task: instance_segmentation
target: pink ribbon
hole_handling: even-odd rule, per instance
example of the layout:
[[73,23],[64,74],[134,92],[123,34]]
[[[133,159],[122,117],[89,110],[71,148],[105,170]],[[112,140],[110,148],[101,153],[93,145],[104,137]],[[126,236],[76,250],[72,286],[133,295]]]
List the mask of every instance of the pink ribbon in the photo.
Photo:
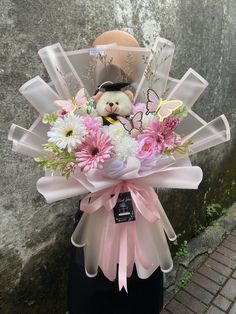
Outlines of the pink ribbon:
[[[147,220],[152,223],[161,218],[157,210],[158,198],[152,187],[148,187],[146,188],[127,181],[123,181],[115,186],[91,193],[82,199],[80,207],[82,211],[91,214],[103,207],[107,212],[112,211],[116,204],[119,194],[123,192],[130,192],[131,194],[133,206],[136,213],[138,212]],[[127,293],[127,274],[129,277],[132,273],[134,262],[135,250],[144,268],[149,268],[150,264],[141,250],[138,244],[135,228],[135,221],[130,222],[124,222],[117,226],[119,229],[119,269],[118,273],[119,287],[119,291],[124,287]],[[112,243],[107,242],[106,252],[103,252],[103,263],[104,273],[108,273],[109,258],[112,245]],[[109,231],[109,226],[107,226],[107,227]]]
[[[134,208],[139,211],[142,216],[150,222],[153,222],[160,218],[160,216],[156,209],[158,201],[157,195],[153,193],[153,188],[147,187],[149,188],[142,187],[126,181],[123,181],[115,186],[98,191],[93,193],[89,193],[87,196],[82,199],[81,204],[81,210],[88,213],[92,213],[104,206],[107,211],[112,210],[116,204],[119,194],[120,193],[130,191],[133,202]],[[149,200],[152,199],[152,202]]]

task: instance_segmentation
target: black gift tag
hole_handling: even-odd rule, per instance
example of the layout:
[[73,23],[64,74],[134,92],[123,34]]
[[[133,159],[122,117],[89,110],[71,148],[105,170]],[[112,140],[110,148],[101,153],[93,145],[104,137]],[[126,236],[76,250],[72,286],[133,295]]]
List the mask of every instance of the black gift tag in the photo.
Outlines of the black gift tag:
[[130,221],[134,221],[135,219],[134,208],[133,210],[132,200],[130,192],[126,192],[124,193],[120,193],[118,197],[117,202],[114,208],[113,209],[115,221],[117,223],[121,223]]

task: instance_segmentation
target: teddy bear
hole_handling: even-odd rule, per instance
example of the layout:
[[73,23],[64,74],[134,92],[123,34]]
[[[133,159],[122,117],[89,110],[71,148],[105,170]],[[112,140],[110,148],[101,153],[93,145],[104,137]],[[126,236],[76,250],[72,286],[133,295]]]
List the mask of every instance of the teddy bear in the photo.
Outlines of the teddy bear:
[[[131,84],[121,82],[123,83],[107,83],[102,85],[94,96],[94,100],[96,104],[96,109],[97,113],[102,119],[103,125],[109,125],[114,123],[117,121],[117,117],[129,117],[132,113],[134,97],[131,90],[121,90]],[[103,89],[104,91],[99,90]]]

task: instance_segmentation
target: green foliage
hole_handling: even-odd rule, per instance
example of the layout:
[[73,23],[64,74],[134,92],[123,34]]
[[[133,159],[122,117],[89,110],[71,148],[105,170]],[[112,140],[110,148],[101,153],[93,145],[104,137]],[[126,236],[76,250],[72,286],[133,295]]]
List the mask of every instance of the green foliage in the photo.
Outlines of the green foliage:
[[71,170],[68,166],[68,164],[73,163],[77,162],[76,161],[75,157],[71,156],[68,152],[67,150],[62,150],[56,146],[57,145],[50,143],[48,143],[43,145],[45,151],[50,152],[49,156],[38,157],[33,159],[39,164],[39,166],[45,170],[47,169],[54,170],[58,170],[60,171],[62,175],[66,176],[68,178],[70,174]]
[[188,114],[188,110],[186,106],[181,106],[181,107],[176,110],[175,110],[173,114],[176,116],[181,117],[186,117]]
[[63,153],[63,150],[56,146],[55,144],[51,143],[45,143],[47,144],[43,144],[43,147],[45,151],[52,153],[56,155],[59,155]]
[[206,228],[206,226],[204,226],[201,224],[195,224],[194,227],[194,234],[197,235],[201,234]]
[[199,224],[195,224],[193,229],[195,235],[198,235],[204,231],[207,227],[208,226],[214,226],[218,225],[218,218],[227,214],[228,210],[229,209],[223,208],[220,204],[216,203],[214,203],[207,206],[205,211],[206,219],[205,225]]
[[221,210],[221,205],[219,204],[210,204],[212,205],[208,205],[206,209],[206,213],[207,217],[214,217],[218,212],[220,208]]
[[205,211],[206,219],[205,225],[199,224],[195,224],[193,229],[195,235],[198,235],[204,231],[207,227],[208,226],[214,226],[218,225],[218,223],[217,219],[222,216],[226,215],[228,211],[227,209],[222,207],[221,205],[217,203],[214,203],[207,206]]
[[58,117],[56,112],[53,112],[49,114],[48,113],[44,114],[44,116],[42,120],[43,123],[46,124],[51,124],[55,122]]
[[183,155],[186,153],[186,149],[185,151],[181,146],[177,146],[179,147],[176,147],[176,151],[180,154],[184,154]]
[[176,151],[181,154],[186,154],[189,150],[189,146],[193,144],[192,140],[189,140],[187,141],[180,146],[176,147]]
[[177,234],[177,238],[173,243],[174,245],[179,246],[177,252],[176,250],[175,256],[181,257],[182,256],[188,256],[189,252],[188,251],[188,241],[185,240],[179,245],[178,238],[182,238],[185,233],[185,229],[182,233]]
[[[175,254],[175,256],[180,257],[188,256],[189,254],[189,253],[187,245],[188,242],[185,240],[183,240],[183,236],[185,235],[186,231],[184,230],[183,229],[182,233],[177,234],[177,238],[173,243],[173,245],[177,246],[178,248]],[[181,241],[179,240],[180,238],[181,240]]]
[[164,152],[164,153],[169,156],[173,156],[174,151],[174,150],[183,155],[189,152],[190,150],[189,146],[194,143],[191,141],[193,140],[189,140],[187,141],[181,145],[176,147],[175,148],[173,151],[173,149],[168,150],[167,148]]
[[177,285],[177,289],[179,289],[183,288],[190,282],[192,278],[194,273],[192,272],[187,272],[180,280]]
[[187,245],[187,241],[186,240],[182,243],[181,243],[179,248],[175,255],[178,257],[184,257],[189,255],[189,253]]
[[221,216],[223,216],[227,213],[227,209],[226,208],[222,208],[222,206],[221,205],[217,203],[215,203],[208,205],[206,208],[206,215],[209,220],[215,219]]
[[210,226],[214,226],[219,225],[219,222],[216,220],[214,220],[210,222]]
[[178,239],[181,238],[185,235],[186,231],[184,230],[183,229],[182,233],[178,233],[177,235],[177,239],[172,243],[177,246],[178,244]]

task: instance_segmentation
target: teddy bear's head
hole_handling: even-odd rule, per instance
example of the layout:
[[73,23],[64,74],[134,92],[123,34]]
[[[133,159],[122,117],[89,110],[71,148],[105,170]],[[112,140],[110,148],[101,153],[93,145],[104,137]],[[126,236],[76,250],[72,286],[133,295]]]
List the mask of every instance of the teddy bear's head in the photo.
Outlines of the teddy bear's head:
[[133,103],[133,93],[129,90],[122,91],[121,89],[126,86],[130,84],[127,83],[118,83],[114,84],[106,84],[101,87],[105,89],[105,91],[99,91],[94,97],[96,104],[96,108],[98,115],[103,117],[116,115],[117,116],[127,116],[131,114],[132,113]]

